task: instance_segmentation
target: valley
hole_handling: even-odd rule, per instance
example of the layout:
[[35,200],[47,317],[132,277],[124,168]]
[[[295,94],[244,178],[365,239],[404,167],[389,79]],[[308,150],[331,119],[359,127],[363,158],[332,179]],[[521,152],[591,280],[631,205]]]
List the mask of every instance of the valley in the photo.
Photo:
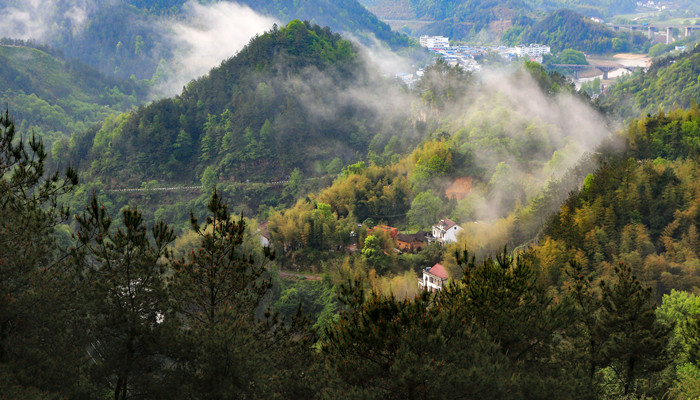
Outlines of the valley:
[[[224,1],[144,0],[23,2],[0,0],[7,25],[0,33],[0,98],[7,107],[0,117],[0,394],[15,399],[219,399],[234,398],[387,399],[488,398],[685,399],[700,396],[700,238],[700,44],[700,30],[662,31],[662,23],[693,24],[698,12],[692,0],[639,4],[635,2],[503,0],[475,1],[404,0]],[[645,29],[623,29],[639,22]]]

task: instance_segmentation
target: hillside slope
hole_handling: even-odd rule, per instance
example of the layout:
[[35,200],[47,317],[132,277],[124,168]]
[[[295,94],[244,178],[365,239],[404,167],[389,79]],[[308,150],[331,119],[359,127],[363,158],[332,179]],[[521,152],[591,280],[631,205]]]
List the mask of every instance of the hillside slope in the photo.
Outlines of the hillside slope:
[[604,25],[594,21],[575,11],[567,9],[560,9],[549,14],[542,19],[534,23],[528,20],[522,20],[503,35],[504,42],[514,45],[522,43],[544,43],[550,46],[555,53],[567,49],[575,49],[583,52],[600,54],[605,53],[630,51],[643,48],[647,45],[647,38],[640,33],[634,34],[627,32],[616,32]]
[[542,267],[543,273],[552,285],[560,286],[565,278],[561,267],[569,260],[576,260],[599,277],[611,276],[614,265],[624,261],[647,284],[654,287],[658,300],[672,289],[695,291],[699,285],[700,243],[698,232],[700,225],[700,170],[698,160],[700,153],[700,110],[696,105],[688,111],[679,110],[632,122],[625,134],[628,150],[620,156],[612,157],[602,164],[597,172],[587,177],[580,192],[571,195],[545,229],[545,235],[536,248]]
[[692,51],[678,55],[656,60],[647,72],[641,72],[628,79],[618,82],[597,99],[598,105],[609,113],[626,119],[648,113],[655,114],[659,109],[670,110],[676,107],[687,108],[700,99],[700,81],[698,77],[700,73],[700,46],[696,46]]
[[[496,35],[496,41],[504,31],[512,26],[525,25],[529,26],[545,18],[545,13],[551,13],[561,9],[569,9],[589,17],[610,18],[617,14],[634,12],[636,5],[635,0],[625,0],[613,2],[602,0],[467,0],[450,1],[445,0],[360,0],[363,4],[382,18],[404,20],[415,29],[414,34],[442,34],[460,40],[471,39],[480,34],[480,41],[484,41],[484,32],[489,32]],[[416,20],[426,21],[418,25],[410,22]]]
[[25,42],[5,40],[0,47],[0,64],[4,66],[0,70],[0,99],[9,106],[16,119],[15,122],[22,131],[35,133],[48,144],[60,138],[67,138],[74,132],[87,129],[92,124],[101,122],[109,115],[124,111],[138,104],[145,95],[143,88],[133,81],[122,82],[114,79],[108,79],[89,67],[79,62],[66,62],[58,56],[36,48],[28,47]]
[[[20,25],[17,31],[10,29],[3,30],[5,36],[14,36],[18,30],[32,38],[43,41],[65,53],[67,57],[79,59],[106,74],[127,78],[133,75],[138,79],[151,79],[156,72],[162,60],[170,60],[180,50],[177,39],[172,30],[174,25],[191,17],[191,6],[205,3],[192,0],[118,0],[106,2],[87,1],[83,2],[68,1],[58,2],[51,7],[45,9],[34,4],[15,0],[0,0],[0,11],[4,11],[11,17],[7,21]],[[325,26],[330,26],[333,30],[369,40],[370,35],[393,46],[401,47],[410,44],[406,36],[395,33],[355,0],[313,0],[301,2],[290,0],[263,1],[257,0],[245,0],[234,2],[221,0],[207,2],[201,7],[212,7],[218,3],[231,3],[250,7],[258,13],[278,19],[283,25],[293,19],[307,20]],[[25,16],[35,19],[41,26],[25,23]],[[206,24],[206,21],[194,21],[195,24]],[[238,19],[231,24],[243,24]]]
[[[377,110],[369,101],[365,105],[362,98],[370,93],[366,88],[382,91],[382,81],[374,81],[373,74],[367,74],[354,46],[329,30],[295,20],[285,27],[273,30],[255,39],[236,56],[224,62],[208,75],[190,83],[178,97],[162,100],[129,114],[109,119],[102,127],[73,138],[66,158],[82,164],[82,169],[96,176],[109,177],[120,185],[138,184],[145,180],[156,179],[174,182],[199,182],[205,171],[221,180],[232,181],[247,180],[264,181],[285,179],[295,167],[310,175],[336,157],[343,163],[356,158],[356,152],[364,153],[368,144],[376,134],[382,132],[382,124],[395,121],[375,117]],[[396,126],[404,126],[406,134],[410,135],[411,127],[405,119]]]

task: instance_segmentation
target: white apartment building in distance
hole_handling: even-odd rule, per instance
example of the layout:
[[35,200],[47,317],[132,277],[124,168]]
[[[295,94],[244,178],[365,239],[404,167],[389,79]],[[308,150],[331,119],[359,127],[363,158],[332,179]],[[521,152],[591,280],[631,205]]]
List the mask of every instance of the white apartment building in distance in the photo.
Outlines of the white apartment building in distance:
[[516,46],[516,55],[519,57],[540,57],[546,54],[552,53],[550,47],[545,45],[539,44],[531,44],[529,45],[522,45]]
[[449,38],[441,36],[420,36],[419,42],[422,47],[433,48],[445,48],[449,47]]

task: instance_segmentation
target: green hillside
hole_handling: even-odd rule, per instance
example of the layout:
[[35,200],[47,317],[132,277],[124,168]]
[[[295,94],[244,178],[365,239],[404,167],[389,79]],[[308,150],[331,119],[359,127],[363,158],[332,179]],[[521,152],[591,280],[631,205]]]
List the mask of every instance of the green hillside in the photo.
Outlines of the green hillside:
[[[377,71],[362,49],[325,27],[294,20],[255,37],[236,55],[185,86],[179,95],[116,114],[113,110],[132,106],[141,92],[133,81],[116,83],[79,64],[69,63],[47,50],[7,41],[0,48],[0,88],[13,96],[9,113],[0,113],[0,397],[11,399],[188,399],[487,399],[491,400],[610,399],[696,399],[700,391],[700,109],[696,101],[699,51],[658,61],[650,71],[623,81],[595,104],[567,78],[530,60],[499,72],[475,74],[437,59],[412,86]],[[40,129],[65,126],[77,129],[53,144],[54,166],[41,145],[11,121],[17,112]],[[557,21],[569,29],[596,32],[579,14],[559,11],[542,27],[554,42],[569,40],[552,27]],[[135,15],[176,15],[181,1],[132,3],[127,9]],[[449,218],[461,226],[455,241],[428,240],[424,232]],[[601,108],[613,117],[659,107],[615,133]],[[618,39],[601,33],[590,37],[592,47]],[[122,51],[149,48],[135,37]],[[567,45],[587,40],[577,33]]]
[[[464,20],[476,19],[478,15],[489,15],[489,10],[493,15],[493,10],[502,9],[509,9],[521,14],[528,11],[543,12],[549,12],[563,8],[573,9],[590,17],[596,16],[600,17],[633,12],[637,3],[633,0],[612,1],[608,0],[534,0],[514,1],[504,0],[489,2],[480,2],[476,8],[476,4],[469,0],[448,1],[442,0],[410,0],[411,10],[416,16],[429,17],[433,19],[446,19],[454,17]],[[360,0],[361,3],[371,8],[390,9],[403,1],[401,0]]]
[[3,103],[8,105],[12,108],[18,127],[24,131],[35,133],[49,144],[57,139],[69,137],[72,133],[85,130],[93,124],[102,122],[106,117],[138,105],[144,98],[145,90],[134,81],[123,82],[106,78],[91,68],[79,62],[67,62],[45,51],[26,46],[24,42],[5,40],[0,47],[0,62],[4,67],[0,71],[0,97]]
[[700,74],[700,45],[689,52],[664,58],[656,59],[648,71],[636,74],[630,78],[619,82],[613,86],[597,99],[598,105],[609,113],[625,119],[639,116],[643,114],[654,114],[660,109],[668,111],[676,107],[687,108],[700,100],[700,82],[697,78]]
[[580,51],[600,54],[604,53],[632,51],[647,48],[648,44],[647,38],[642,33],[632,35],[627,32],[616,32],[604,25],[593,21],[587,18],[582,14],[568,9],[563,9],[555,11],[531,25],[523,25],[517,24],[512,28],[505,32],[503,38],[504,42],[514,45],[522,43],[544,43],[548,45],[556,52],[566,49],[574,49]]
[[[470,40],[477,39],[482,44],[486,41],[498,42],[504,31],[512,28],[504,37],[505,42],[515,45],[533,40],[530,35],[524,37],[520,34],[527,28],[536,23],[541,23],[530,34],[552,30],[547,34],[548,39],[563,41],[566,36],[572,36],[571,41],[583,40],[577,35],[588,36],[591,42],[601,41],[620,35],[610,35],[597,27],[589,26],[564,26],[573,23],[560,17],[553,21],[548,21],[546,13],[554,13],[563,9],[571,10],[584,16],[610,19],[617,14],[633,12],[637,6],[634,0],[613,1],[603,0],[490,0],[486,1],[464,0],[453,1],[441,0],[364,0],[364,4],[370,9],[389,13],[381,16],[389,19],[421,20],[426,21],[418,25],[407,23],[415,29],[414,35],[423,34],[445,35],[457,40]],[[601,44],[589,43],[585,47],[579,44],[580,50],[603,52]],[[557,24],[562,26],[560,33],[564,37],[554,38]]]
[[[171,60],[176,50],[172,35],[167,25],[163,24],[163,18],[183,22],[190,16],[183,7],[185,0],[120,0],[116,1],[88,3],[85,7],[85,26],[76,26],[72,19],[65,17],[75,11],[71,2],[60,2],[45,10],[48,34],[45,39],[51,46],[60,50],[69,58],[77,58],[104,73],[126,79],[133,75],[138,79],[151,79],[156,72],[162,60]],[[280,20],[283,25],[293,19],[307,20],[323,26],[330,26],[334,31],[348,33],[369,43],[372,35],[395,48],[407,47],[410,43],[408,37],[392,32],[389,26],[380,21],[355,0],[316,0],[300,2],[291,0],[262,1],[256,0],[244,0],[235,3],[247,6],[260,13]],[[0,0],[0,9],[4,7],[22,9],[22,3],[15,0]]]
[[[382,22],[365,8],[357,0],[341,0],[337,1],[321,0],[313,0],[301,2],[292,0],[242,0],[235,3],[245,5],[260,13],[274,17],[285,23],[294,19],[305,20],[323,26],[329,26],[333,31],[351,33],[357,35],[361,35],[369,33],[373,34],[379,39],[387,42],[392,45],[403,46],[407,44],[407,38],[391,31],[388,25]],[[156,12],[178,13],[182,11],[182,6],[187,0],[124,0],[124,2],[135,6],[141,9]],[[229,0],[217,0],[216,2]]]
[[598,277],[609,275],[617,262],[625,262],[647,284],[653,287],[658,300],[673,289],[696,291],[700,285],[697,269],[700,262],[700,243],[697,238],[700,225],[700,186],[698,157],[700,153],[700,110],[696,105],[688,111],[679,110],[633,121],[625,133],[626,150],[624,154],[612,157],[600,165],[599,170],[585,179],[581,191],[571,195],[545,229],[543,237],[536,248],[542,263],[542,272],[553,286],[561,285],[565,278],[560,265],[567,260],[575,260]]
[[[374,119],[375,108],[359,99],[345,98],[343,94],[346,90],[387,86],[381,79],[374,82],[374,73],[366,73],[353,45],[327,29],[295,20],[285,27],[273,30],[255,39],[237,55],[211,71],[208,75],[190,83],[181,94],[171,99],[165,99],[131,113],[110,118],[98,129],[76,135],[71,141],[65,158],[81,164],[82,169],[95,176],[108,176],[121,182],[121,186],[131,185],[154,179],[176,182],[199,182],[204,174],[226,181],[272,181],[286,179],[296,167],[306,175],[323,175],[324,166],[336,157],[341,164],[356,159],[356,153],[364,154],[370,141],[382,130],[381,124],[390,122]],[[405,120],[398,123],[409,137],[412,129]]]

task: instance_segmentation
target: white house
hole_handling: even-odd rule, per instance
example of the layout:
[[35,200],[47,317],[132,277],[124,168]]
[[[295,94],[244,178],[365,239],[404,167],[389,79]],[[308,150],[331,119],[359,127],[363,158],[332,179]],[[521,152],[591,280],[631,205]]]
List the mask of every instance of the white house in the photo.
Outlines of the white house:
[[448,243],[452,243],[457,242],[457,234],[464,229],[453,221],[449,219],[443,219],[436,225],[432,226],[433,236],[438,242],[443,244]]
[[449,47],[449,38],[441,36],[420,36],[419,42],[421,46],[433,49],[436,48],[445,48]]
[[436,291],[441,290],[447,281],[449,276],[445,268],[441,264],[437,263],[433,267],[423,270],[423,275],[422,280],[419,280],[418,283],[422,290],[427,290],[432,292]]
[[518,57],[540,57],[551,52],[550,47],[545,45],[539,44],[532,44],[528,45],[522,45],[516,46],[515,50]]
[[268,223],[266,220],[265,222],[260,224],[258,228],[259,239],[262,246],[265,247],[271,247],[271,237],[268,228]]

